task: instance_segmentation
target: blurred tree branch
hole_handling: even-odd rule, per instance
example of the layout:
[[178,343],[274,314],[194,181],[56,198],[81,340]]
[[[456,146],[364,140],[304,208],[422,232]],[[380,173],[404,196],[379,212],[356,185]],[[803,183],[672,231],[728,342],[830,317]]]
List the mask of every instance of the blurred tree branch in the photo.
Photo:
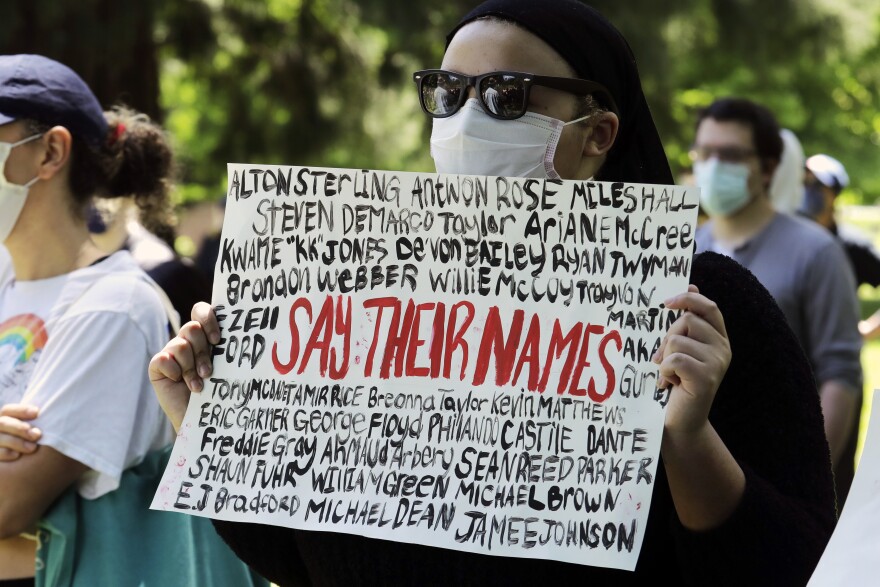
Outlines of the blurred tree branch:
[[[105,105],[121,100],[162,120],[175,137],[184,169],[184,199],[216,198],[224,193],[226,161],[431,170],[426,146],[431,124],[420,114],[410,78],[411,70],[440,64],[446,33],[477,0],[424,3],[392,0],[81,0],[75,3],[52,0],[6,0],[0,22],[0,49],[7,53],[35,52],[59,59],[81,73]],[[869,43],[854,48],[841,20],[844,9],[832,10],[827,0],[626,0],[596,0],[592,3],[623,31],[638,58],[643,84],[674,169],[685,168],[696,110],[720,95],[738,94],[765,103],[776,112],[782,124],[796,132],[808,152],[827,151],[842,160],[852,172],[855,198],[871,202],[880,195],[880,166],[876,165],[880,135],[880,9],[860,0],[844,0],[845,9],[865,19]]]

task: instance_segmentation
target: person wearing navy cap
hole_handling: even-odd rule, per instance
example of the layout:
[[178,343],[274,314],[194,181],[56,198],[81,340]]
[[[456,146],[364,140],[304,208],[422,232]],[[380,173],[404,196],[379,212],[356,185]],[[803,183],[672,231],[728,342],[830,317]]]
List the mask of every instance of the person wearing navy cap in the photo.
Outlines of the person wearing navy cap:
[[[62,64],[39,55],[0,55],[0,240],[9,254],[0,256],[0,586],[34,585],[35,572],[47,582],[66,576],[70,585],[146,584],[132,576],[144,569],[144,561],[112,560],[114,553],[80,548],[87,535],[88,523],[78,519],[75,534],[47,537],[42,528],[39,570],[34,530],[57,500],[74,499],[79,503],[120,504],[127,471],[169,445],[174,435],[151,390],[146,371],[148,358],[167,341],[170,316],[159,290],[125,250],[106,256],[90,240],[86,215],[92,199],[126,196],[149,200],[168,189],[171,152],[160,129],[133,112],[119,109],[105,113],[93,93],[77,74]],[[138,544],[131,527],[117,534],[113,545]],[[86,574],[89,568],[111,573],[112,580]],[[139,504],[134,515],[138,521],[151,513]],[[182,537],[191,524],[174,521]],[[140,545],[141,552],[150,552],[149,545]],[[147,561],[151,568],[164,562]]]
[[[495,556],[409,544],[402,533],[398,543],[329,531],[306,531],[255,524],[216,521],[214,526],[243,559],[279,585],[524,585],[547,584],[628,585],[805,585],[835,525],[830,467],[809,366],[773,299],[748,272],[728,258],[710,253],[694,259],[690,291],[668,301],[666,307],[685,310],[655,356],[662,385],[671,385],[662,448],[642,550],[634,573],[546,560]],[[670,184],[673,179],[639,79],[634,57],[624,37],[597,11],[575,0],[490,0],[473,9],[450,33],[441,67],[414,73],[418,100],[433,122],[430,147],[438,172]],[[220,342],[220,327],[208,304],[196,305],[192,321],[150,362],[154,387],[174,425],[179,428],[191,392],[200,392],[211,373],[210,344]],[[578,548],[590,548],[571,535]]]
[[[38,55],[0,56],[0,236],[12,260],[0,278],[0,499],[0,580],[27,579],[35,574],[35,543],[24,537],[58,496],[76,484],[84,497],[95,498],[114,490],[122,470],[171,439],[157,405],[149,401],[147,377],[135,377],[151,348],[162,345],[167,320],[163,304],[137,266],[126,254],[105,258],[89,239],[85,213],[92,196],[119,196],[123,175],[134,171],[126,147],[124,121],[110,127],[97,99],[78,75],[63,64]],[[108,357],[118,366],[98,365]]]

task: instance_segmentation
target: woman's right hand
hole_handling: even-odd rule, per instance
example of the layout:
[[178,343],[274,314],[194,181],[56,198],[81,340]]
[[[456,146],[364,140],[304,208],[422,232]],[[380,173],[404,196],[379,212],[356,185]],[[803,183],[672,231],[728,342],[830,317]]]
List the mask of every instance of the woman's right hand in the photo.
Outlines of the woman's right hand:
[[0,462],[16,460],[25,454],[31,454],[37,450],[37,441],[41,436],[41,431],[27,422],[34,419],[39,415],[38,407],[21,404],[6,404],[0,410]]
[[177,336],[167,343],[163,350],[153,357],[149,366],[149,376],[161,407],[170,420],[176,432],[180,428],[188,405],[191,392],[200,392],[204,386],[204,380],[212,374],[212,346],[220,343],[220,328],[213,309],[208,303],[200,302],[193,307],[191,314],[192,320],[183,326]]
[[[660,365],[658,387],[672,386],[671,395],[665,417],[664,438],[674,434],[682,439],[701,433],[709,423],[709,414],[717,391],[727,371],[732,357],[731,348],[722,314],[716,303],[701,295],[696,285],[690,284],[687,292],[664,301],[666,308],[683,312],[669,330],[655,356],[655,361]],[[677,443],[687,448],[689,442]]]

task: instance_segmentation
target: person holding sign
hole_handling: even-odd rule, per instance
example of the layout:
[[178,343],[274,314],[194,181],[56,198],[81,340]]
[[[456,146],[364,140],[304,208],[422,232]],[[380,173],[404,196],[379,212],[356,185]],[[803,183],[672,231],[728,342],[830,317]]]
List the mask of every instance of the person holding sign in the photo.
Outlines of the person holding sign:
[[[90,240],[85,215],[92,197],[165,194],[171,151],[161,130],[138,116],[104,111],[82,78],[62,64],[38,55],[0,56],[0,240],[10,253],[0,258],[0,585],[33,585],[36,572],[38,584],[93,585],[150,582],[146,576],[165,567],[179,574],[182,566],[177,562],[126,558],[126,549],[137,549],[139,559],[155,551],[155,546],[138,542],[157,518],[139,503],[126,503],[126,496],[139,497],[129,489],[130,470],[146,464],[173,440],[172,431],[150,389],[145,370],[149,358],[168,340],[169,314],[156,286],[125,251],[106,256]],[[163,536],[177,546],[193,539],[190,520],[162,518]],[[38,524],[52,519],[52,529],[41,525],[39,551],[34,535]],[[225,555],[244,576],[249,574],[226,550]],[[207,544],[196,551],[206,556],[213,548]],[[140,468],[135,484],[149,479]],[[85,512],[101,513],[103,525]],[[109,537],[108,548],[95,547],[104,538]]]
[[[215,521],[215,527],[243,559],[280,585],[317,584],[416,584],[515,585],[565,581],[602,585],[642,585],[652,582],[701,585],[804,585],[820,556],[834,525],[833,492],[819,404],[811,390],[810,368],[772,298],[747,271],[723,256],[708,254],[694,260],[691,289],[664,302],[666,308],[683,311],[656,352],[661,387],[669,389],[663,444],[643,546],[634,573],[544,560],[497,557],[329,532],[302,531],[240,522]],[[489,0],[470,12],[451,32],[441,68],[415,73],[421,105],[435,121],[430,146],[439,173],[672,184],[672,176],[642,90],[633,55],[621,34],[595,10],[575,1]],[[180,427],[192,392],[201,392],[212,372],[211,349],[222,340],[217,318],[207,303],[195,306],[192,319],[151,363],[150,375],[161,403],[176,428]],[[436,88],[443,87],[444,99],[438,105]]]

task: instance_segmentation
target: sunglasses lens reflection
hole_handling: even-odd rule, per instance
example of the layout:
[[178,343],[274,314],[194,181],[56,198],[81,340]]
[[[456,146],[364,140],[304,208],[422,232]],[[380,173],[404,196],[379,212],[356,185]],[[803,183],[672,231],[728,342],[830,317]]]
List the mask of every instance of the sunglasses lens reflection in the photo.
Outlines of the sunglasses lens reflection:
[[425,76],[421,86],[422,100],[426,110],[433,115],[440,116],[454,112],[459,102],[464,85],[461,80],[449,74],[433,73]]
[[499,74],[484,78],[480,84],[480,92],[483,104],[493,114],[501,118],[517,118],[525,112],[525,90],[523,80],[517,76],[505,74]]
[[[484,77],[479,83],[478,93],[485,110],[497,118],[514,119],[523,115],[526,109],[526,94],[525,83],[521,76],[500,73]],[[455,113],[464,101],[462,94],[467,91],[467,79],[448,73],[433,72],[425,75],[421,83],[421,98],[426,111],[435,116],[447,116]]]

